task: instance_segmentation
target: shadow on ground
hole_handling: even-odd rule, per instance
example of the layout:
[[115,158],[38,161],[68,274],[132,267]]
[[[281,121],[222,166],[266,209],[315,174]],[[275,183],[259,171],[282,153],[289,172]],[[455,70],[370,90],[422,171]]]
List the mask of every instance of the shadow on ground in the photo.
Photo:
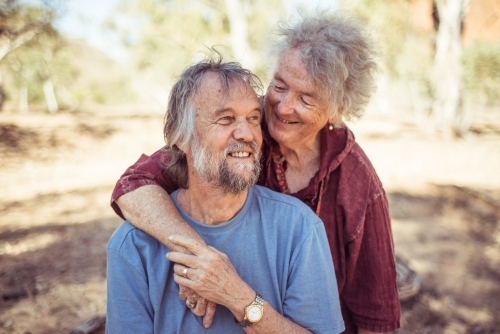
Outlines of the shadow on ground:
[[415,298],[402,303],[403,314],[402,327],[397,333],[498,333],[500,322],[495,315],[500,308],[500,208],[495,200],[500,192],[495,193],[482,189],[474,189],[449,185],[431,185],[422,193],[393,192],[388,194],[395,235],[397,253],[408,261],[422,277],[422,290]]
[[[396,333],[496,333],[500,327],[500,322],[495,315],[500,307],[500,210],[496,204],[500,194],[485,190],[443,185],[431,185],[424,191],[413,193],[404,191],[388,193],[397,252],[422,276],[422,289],[418,295],[402,304],[403,313],[402,328]],[[83,321],[99,315],[105,302],[106,244],[121,220],[94,213],[95,219],[74,219],[79,222],[64,223],[83,210],[90,210],[99,194],[109,192],[106,186],[102,189],[85,190],[59,195],[48,195],[35,200],[0,205],[2,215],[12,220],[9,229],[0,230],[0,244],[4,245],[0,268],[0,313],[9,314],[0,319],[0,333],[4,328],[6,333],[28,332],[35,333],[65,333]],[[30,228],[25,219],[35,219],[49,205],[58,205],[65,210],[55,210],[53,219]],[[18,325],[37,313],[37,309],[44,309],[41,318],[33,320],[33,324]],[[90,333],[103,333],[102,326]],[[24,211],[18,215],[13,215],[12,211]],[[93,210],[104,210],[105,204]],[[30,304],[34,311],[27,311]],[[14,223],[18,216],[19,224]],[[56,320],[48,321],[49,316]]]

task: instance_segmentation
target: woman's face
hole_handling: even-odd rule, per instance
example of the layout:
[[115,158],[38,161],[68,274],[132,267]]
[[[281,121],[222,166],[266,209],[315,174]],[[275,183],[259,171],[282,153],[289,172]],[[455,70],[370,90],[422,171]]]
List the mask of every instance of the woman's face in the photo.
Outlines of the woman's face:
[[277,69],[267,90],[265,101],[265,116],[270,134],[279,144],[292,149],[302,146],[309,146],[319,139],[319,131],[328,123],[328,104],[325,98],[321,98],[315,86],[307,72],[299,54],[296,50],[288,50],[280,58]]

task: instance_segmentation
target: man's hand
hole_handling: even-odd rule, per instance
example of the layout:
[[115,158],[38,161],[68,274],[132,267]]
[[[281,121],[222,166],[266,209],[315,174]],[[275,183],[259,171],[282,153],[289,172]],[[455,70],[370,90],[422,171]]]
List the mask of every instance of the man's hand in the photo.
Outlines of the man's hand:
[[[199,296],[196,292],[184,286],[179,285],[179,293],[180,299],[186,301],[186,306],[191,309],[194,314],[198,316],[203,316],[203,326],[208,329],[211,326],[216,309],[216,303],[211,302],[204,298]],[[178,264],[174,264],[174,272],[176,266],[182,267]],[[189,306],[194,305],[193,308]],[[179,271],[183,269],[178,269]]]
[[235,314],[236,318],[243,318],[244,308],[252,302],[255,297],[255,291],[242,280],[234,268],[227,255],[210,246],[204,245],[191,238],[181,235],[174,235],[169,238],[171,242],[188,249],[194,255],[190,255],[177,252],[168,252],[167,257],[170,261],[175,262],[180,265],[174,266],[174,279],[178,284],[189,288],[208,300],[227,307]]

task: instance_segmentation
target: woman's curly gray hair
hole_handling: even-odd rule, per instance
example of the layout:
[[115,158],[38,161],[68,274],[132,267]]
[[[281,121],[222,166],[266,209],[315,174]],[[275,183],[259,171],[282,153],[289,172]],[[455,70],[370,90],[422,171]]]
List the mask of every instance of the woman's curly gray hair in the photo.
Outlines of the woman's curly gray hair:
[[376,54],[369,34],[355,18],[344,13],[323,10],[312,13],[302,15],[300,21],[295,23],[280,22],[277,31],[278,39],[273,43],[271,51],[278,61],[287,50],[297,50],[300,54],[304,64],[315,85],[319,90],[320,95],[326,98],[330,101],[328,113],[331,122],[338,127],[345,120],[361,116],[375,88],[375,74],[377,70],[375,59]]

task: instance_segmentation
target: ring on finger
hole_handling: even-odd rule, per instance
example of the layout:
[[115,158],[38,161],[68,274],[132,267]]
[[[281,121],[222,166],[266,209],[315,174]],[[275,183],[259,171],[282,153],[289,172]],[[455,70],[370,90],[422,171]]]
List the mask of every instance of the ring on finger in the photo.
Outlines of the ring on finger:
[[187,273],[189,269],[188,267],[185,267],[182,272],[182,273],[181,277],[182,276],[185,278],[187,278]]
[[186,306],[191,309],[195,307],[196,305],[196,303],[192,303],[188,301],[190,300],[186,300]]

